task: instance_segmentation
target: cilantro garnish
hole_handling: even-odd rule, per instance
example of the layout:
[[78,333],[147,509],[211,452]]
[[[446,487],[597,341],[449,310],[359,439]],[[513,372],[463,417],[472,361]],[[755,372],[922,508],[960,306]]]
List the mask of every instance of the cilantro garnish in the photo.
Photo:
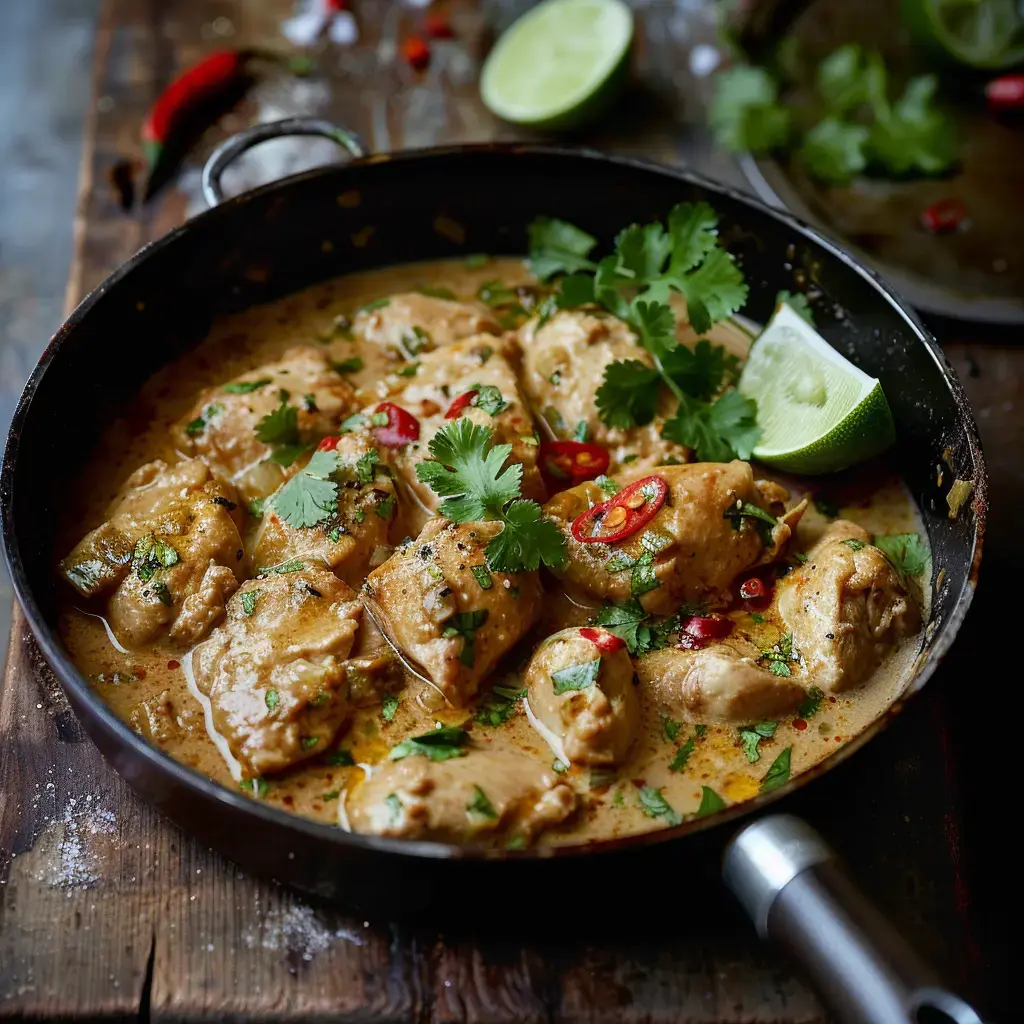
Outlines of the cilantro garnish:
[[760,759],[759,746],[762,739],[772,739],[778,726],[778,722],[762,722],[754,725],[747,726],[740,729],[740,737],[742,741],[744,753],[748,761],[753,763]]
[[617,494],[621,488],[619,484],[615,480],[603,474],[595,478],[594,483],[601,488],[604,493],[610,496]]
[[598,612],[596,623],[603,626],[610,632],[624,640],[630,655],[637,656],[661,649],[666,645],[669,637],[679,629],[679,616],[671,616],[657,623],[652,622],[650,617],[637,600],[634,598],[621,605],[607,604]]
[[276,566],[267,566],[257,568],[256,576],[263,576],[271,574],[286,574],[303,570],[305,569],[305,564],[302,560],[295,559]]
[[239,784],[239,788],[244,791],[251,793],[256,799],[262,799],[266,796],[269,789],[269,783],[262,777],[242,780]]
[[267,444],[284,445],[296,445],[300,443],[297,419],[298,408],[287,404],[290,396],[288,391],[281,389],[279,393],[279,407],[264,416],[257,424],[255,430],[257,439]]
[[475,654],[475,631],[482,626],[488,617],[488,612],[485,608],[481,610],[458,613],[451,618],[442,633],[443,638],[463,637],[463,644],[459,660],[465,665],[472,667]]
[[357,311],[361,313],[368,313],[385,307],[389,305],[390,301],[390,297],[383,297],[362,305]]
[[261,588],[255,588],[242,593],[242,605],[243,611],[246,616],[251,616],[254,612],[257,600],[263,592]]
[[775,302],[777,307],[780,303],[785,303],[808,323],[814,326],[815,322],[810,303],[806,295],[801,292],[794,293],[787,290],[780,290],[776,296]]
[[389,793],[385,799],[384,802],[388,809],[391,824],[397,824],[401,820],[403,808],[401,800],[396,793]]
[[399,697],[392,695],[388,695],[384,700],[382,704],[381,715],[385,722],[391,722],[394,718],[400,703]]
[[601,658],[589,662],[572,665],[552,673],[553,692],[557,697],[571,691],[580,691],[592,687],[595,683],[600,672],[601,664]]
[[478,723],[495,727],[505,723],[515,714],[519,706],[519,702],[526,696],[526,689],[515,690],[495,684],[492,688],[491,693],[480,702],[474,720]]
[[709,111],[709,121],[718,144],[734,152],[764,152],[784,146],[790,137],[791,117],[789,110],[778,103],[778,84],[766,70],[757,67],[738,66],[717,72],[714,80],[715,92]]
[[300,744],[303,750],[310,750],[317,746],[319,742],[319,737],[313,736],[302,736],[300,739]]
[[474,786],[474,798],[467,806],[467,812],[476,814],[488,819],[495,820],[498,818],[498,814],[493,805],[479,786]]
[[681,816],[673,809],[663,796],[660,788],[645,786],[639,791],[639,797],[641,808],[646,816],[653,818],[663,818],[668,825],[672,826],[680,824],[682,820]]
[[349,416],[340,424],[339,433],[344,434],[354,432],[366,423],[367,419],[365,415],[358,413]]
[[669,770],[673,772],[678,772],[684,770],[695,748],[696,742],[695,736],[691,736],[676,750],[675,757],[669,765]]
[[340,361],[336,361],[331,363],[333,369],[340,374],[348,374],[360,371],[364,368],[364,361],[360,356],[356,356]]
[[225,393],[240,394],[244,394],[251,393],[271,383],[271,378],[263,378],[253,381],[238,382],[225,385],[222,389]]
[[463,756],[468,752],[464,749],[469,739],[468,733],[456,727],[439,727],[432,731],[416,737],[407,738],[392,748],[389,754],[389,760],[399,760],[411,755],[422,755],[433,761],[443,761],[456,757]]
[[274,506],[283,521],[294,527],[311,527],[327,520],[335,513],[337,506],[338,483],[330,477],[340,469],[340,457],[337,451],[316,450],[306,467],[284,484],[273,499]]
[[816,496],[813,503],[816,509],[819,513],[827,518],[832,519],[838,518],[840,511],[838,504],[834,501],[825,497],[820,496]]
[[267,457],[265,461],[275,463],[287,467],[291,466],[297,459],[308,452],[312,446],[301,444],[294,445],[283,445],[278,447]]
[[493,578],[485,565],[475,565],[470,567],[471,572],[478,585],[484,590],[489,590],[493,588]]
[[696,817],[704,817],[718,812],[725,809],[727,805],[723,798],[716,793],[713,789],[707,786],[702,786],[702,796],[700,804],[696,813]]
[[538,217],[529,225],[530,269],[540,280],[545,280],[557,274],[571,274],[577,271],[595,269],[595,264],[587,258],[598,242],[595,238],[571,224],[554,218]]
[[771,537],[774,527],[778,525],[778,521],[774,516],[752,503],[738,500],[735,505],[726,510],[723,514],[723,518],[729,519],[735,529],[741,530],[744,518],[752,520],[760,535],[763,543],[767,546],[771,543]]
[[807,719],[813,716],[818,712],[820,705],[824,698],[824,693],[818,686],[812,686],[807,692],[806,698],[797,710],[797,716],[802,719]]
[[355,762],[351,753],[345,749],[341,748],[327,755],[325,759],[326,763],[331,766],[346,767],[354,766]]
[[132,556],[132,564],[139,579],[144,582],[151,580],[157,571],[162,568],[168,568],[178,563],[180,559],[178,552],[170,545],[151,534],[137,541]]
[[806,134],[798,152],[799,158],[812,176],[823,182],[837,184],[846,183],[863,171],[868,164],[865,147],[870,135],[869,129],[862,125],[845,121],[837,117],[829,116],[814,125]]
[[185,433],[190,437],[196,437],[201,435],[204,431],[207,423],[203,417],[197,417],[187,423],[184,428]]
[[161,603],[168,607],[173,606],[174,600],[166,584],[162,581],[158,581],[152,585],[153,592]]
[[861,550],[867,546],[865,542],[855,538],[846,538],[841,542],[855,552]]
[[477,394],[473,399],[471,404],[482,409],[492,416],[496,416],[510,405],[504,400],[499,388],[493,385],[478,385],[470,390],[477,390]]
[[765,793],[780,787],[789,781],[791,770],[791,757],[792,747],[787,747],[778,755],[769,768],[760,785],[760,792]]
[[460,418],[445,426],[429,443],[429,451],[435,460],[416,464],[417,478],[444,499],[439,509],[439,513],[455,523],[486,520],[501,521],[503,530],[491,540],[486,549],[487,564],[493,571],[514,572],[536,570],[541,562],[552,567],[563,565],[565,558],[565,540],[560,530],[545,517],[537,502],[520,498],[522,465],[518,463],[505,464],[511,452],[510,444],[493,444],[494,430],[475,424],[467,418]]
[[789,663],[798,661],[798,655],[794,652],[792,634],[788,633],[770,648],[761,652],[761,660],[766,661],[768,669],[771,673],[781,677],[788,677],[792,675]]
[[631,595],[636,598],[662,586],[655,573],[654,554],[650,551],[646,551],[633,563],[631,578]]
[[441,286],[426,284],[417,286],[416,291],[423,295],[430,297],[447,300],[456,300],[456,295],[449,288]]
[[667,741],[674,743],[677,739],[682,726],[679,721],[672,719],[665,715],[661,715],[661,723],[663,733]]
[[900,572],[909,576],[921,575],[925,570],[928,558],[928,550],[918,533],[907,533],[905,534],[882,535],[874,537],[874,543]]
[[379,519],[388,519],[392,514],[396,505],[396,500],[394,495],[386,495],[375,507],[375,512]]

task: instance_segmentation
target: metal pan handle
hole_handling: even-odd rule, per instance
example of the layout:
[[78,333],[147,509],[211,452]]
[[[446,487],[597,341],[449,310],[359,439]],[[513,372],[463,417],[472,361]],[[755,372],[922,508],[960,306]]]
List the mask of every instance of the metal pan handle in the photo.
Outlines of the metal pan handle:
[[789,815],[763,817],[737,834],[726,849],[723,870],[725,880],[753,920],[761,937],[777,941],[798,961],[831,1010],[846,1024],[982,1024],[978,1015],[968,1004],[944,987],[935,972],[921,960],[843,872],[833,851],[809,825]]
[[232,161],[246,151],[268,140],[291,136],[316,136],[326,138],[347,150],[355,158],[365,157],[370,152],[357,132],[321,119],[296,117],[255,125],[228,138],[211,154],[204,167],[202,175],[202,188],[204,197],[209,207],[214,207],[223,202],[224,196],[220,181],[223,172]]

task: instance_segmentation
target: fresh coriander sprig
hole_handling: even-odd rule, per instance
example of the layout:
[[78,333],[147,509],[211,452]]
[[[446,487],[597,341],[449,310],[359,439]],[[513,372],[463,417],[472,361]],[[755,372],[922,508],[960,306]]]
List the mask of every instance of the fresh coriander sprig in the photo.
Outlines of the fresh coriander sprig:
[[544,517],[537,502],[521,498],[522,464],[506,464],[511,452],[511,444],[493,444],[494,430],[462,417],[442,428],[429,443],[429,450],[435,461],[426,461],[416,465],[416,476],[444,500],[439,508],[439,513],[454,523],[478,521],[497,521],[502,523],[502,531],[490,541],[485,552],[488,566],[492,571],[516,572],[537,570],[541,562],[550,567],[560,567],[565,561],[565,539],[554,523]]

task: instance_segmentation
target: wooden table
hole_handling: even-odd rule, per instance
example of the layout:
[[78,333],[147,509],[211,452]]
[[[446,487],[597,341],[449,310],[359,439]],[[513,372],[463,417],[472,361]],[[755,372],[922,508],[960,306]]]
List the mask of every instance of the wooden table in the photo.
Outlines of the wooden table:
[[[363,919],[246,875],[172,826],[140,802],[85,738],[16,611],[0,710],[0,1016],[150,1019],[508,1021],[818,1022],[827,1019],[813,995],[763,946],[715,882],[721,838],[653,853],[641,877],[610,877],[600,902],[581,915],[540,904],[531,922],[509,914],[515,905],[551,894],[452,893],[452,902],[476,912],[415,925]],[[856,877],[952,984],[996,1014],[1008,1010],[1010,908],[999,883],[1014,865],[988,798],[1013,768],[1014,712],[1000,696],[998,734],[974,728],[993,707],[977,687],[964,706],[962,677],[976,672],[975,652],[1006,603],[1024,552],[1008,508],[1020,507],[1021,351],[1008,346],[958,343],[947,348],[978,409],[993,477],[988,577],[955,654],[928,690],[879,741],[791,802],[845,852]],[[278,45],[289,0],[107,0],[97,30],[94,88],[76,219],[76,256],[68,292],[69,307],[127,256],[196,209],[197,163],[158,204],[129,216],[118,212],[104,175],[116,158],[135,154],[138,122],[168,76],[217,45]],[[357,6],[363,39],[350,50],[325,49],[321,58],[331,86],[263,87],[220,130],[272,114],[321,113],[357,128],[379,150],[507,134],[479,106],[473,81],[488,30],[512,16],[514,3],[451,3],[457,41],[437,45],[431,70],[419,77],[393,59],[395,45],[414,25],[418,12],[383,0],[366,0]],[[667,2],[644,5],[638,62],[649,93],[620,123],[631,130],[584,141],[672,160],[687,158],[710,173],[735,178],[735,170],[687,122],[697,120],[679,42],[711,37],[710,21]]]

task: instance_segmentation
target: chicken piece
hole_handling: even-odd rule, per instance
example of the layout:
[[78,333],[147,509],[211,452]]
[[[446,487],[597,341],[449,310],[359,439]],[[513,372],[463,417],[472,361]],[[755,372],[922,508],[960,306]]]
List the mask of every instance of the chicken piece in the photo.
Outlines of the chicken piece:
[[690,722],[735,725],[776,719],[797,707],[807,694],[793,678],[777,676],[758,663],[759,653],[753,646],[739,641],[728,640],[700,650],[689,650],[675,647],[663,649],[640,658],[636,663],[641,689],[647,697],[666,712]]
[[384,347],[396,358],[410,359],[438,347],[442,347],[478,334],[497,335],[501,330],[486,307],[476,302],[462,302],[428,296],[415,292],[392,295],[381,305],[359,311],[354,320],[354,331],[368,341]]
[[231,484],[214,479],[208,467],[198,460],[188,460],[171,467],[160,461],[145,465],[129,478],[125,489],[112,506],[108,520],[85,537],[61,563],[62,574],[84,597],[110,596],[105,614],[117,639],[124,647],[139,648],[166,634],[171,640],[187,646],[199,641],[223,617],[225,602],[237,588],[243,557],[237,496]]
[[129,714],[129,721],[135,731],[153,743],[160,745],[166,744],[176,737],[179,731],[176,716],[176,709],[169,689],[165,689],[153,697],[138,704]]
[[660,468],[656,472],[670,487],[665,502],[646,526],[618,543],[581,543],[572,536],[571,525],[578,516],[608,497],[595,482],[587,482],[553,496],[543,511],[560,526],[566,536],[568,560],[563,572],[565,577],[595,597],[622,603],[638,592],[632,577],[645,578],[643,562],[636,571],[632,564],[650,554],[654,559],[649,571],[658,585],[638,597],[646,611],[656,614],[671,614],[683,603],[720,606],[728,602],[730,586],[739,573],[781,553],[806,505],[802,502],[775,524],[740,513],[739,501],[766,511],[786,492],[775,483],[755,482],[750,465],[737,460],[730,463],[700,463]]
[[575,809],[576,795],[552,770],[527,755],[509,751],[470,749],[468,755],[436,763],[423,756],[411,756],[376,767],[371,777],[354,788],[346,797],[345,810],[352,831],[388,836],[462,843],[489,838],[499,834],[528,842],[543,830],[563,822]]
[[336,508],[331,517],[311,527],[289,525],[281,516],[272,499],[267,502],[260,525],[251,543],[252,563],[257,566],[270,566],[297,559],[328,567],[351,586],[359,588],[368,571],[376,549],[387,546],[389,528],[396,518],[397,500],[387,449],[375,447],[369,434],[361,432],[341,436],[335,449],[340,457],[340,470],[331,477],[338,483]]
[[467,404],[458,415],[494,430],[494,443],[508,443],[513,448],[509,460],[523,465],[521,493],[524,497],[544,501],[546,493],[537,464],[537,445],[534,439],[534,425],[511,366],[493,347],[499,340],[486,336],[476,336],[424,355],[417,372],[394,398],[396,403],[416,416],[420,424],[420,440],[396,451],[395,463],[405,483],[425,509],[434,513],[442,499],[416,478],[415,465],[429,458],[428,443],[438,431],[455,420],[445,420],[445,415],[454,401],[472,390],[478,390],[477,405]]
[[290,349],[279,362],[263,365],[225,384],[204,390],[187,416],[174,429],[174,441],[183,452],[203,458],[218,475],[235,483],[245,503],[268,495],[299,469],[295,445],[314,445],[323,437],[337,432],[339,423],[352,409],[355,394],[350,384],[332,368],[325,353],[310,346]]
[[785,577],[777,587],[778,608],[814,683],[834,694],[855,686],[871,674],[900,640],[917,632],[922,624],[918,606],[905,589],[897,573],[881,550],[870,544],[870,534],[854,523],[837,519],[808,553],[808,562]]
[[429,521],[414,542],[401,546],[390,559],[369,574],[364,588],[387,632],[408,658],[419,664],[446,700],[455,707],[465,707],[475,694],[479,683],[536,621],[541,611],[542,594],[538,571],[512,574],[487,571],[484,552],[488,542],[500,531],[501,525],[490,521],[456,525],[440,518]]
[[210,698],[214,727],[245,770],[254,777],[279,772],[326,750],[350,715],[348,663],[362,615],[362,606],[353,590],[326,570],[306,569],[292,572],[267,575],[247,582],[229,603],[227,621],[192,653],[192,669],[197,688]]
[[610,427],[599,418],[596,395],[603,381],[606,366],[618,360],[634,360],[653,366],[650,355],[636,343],[635,336],[624,322],[610,315],[576,310],[556,313],[541,327],[536,317],[522,326],[516,335],[521,357],[521,381],[523,389],[536,414],[542,417],[555,438],[572,438],[584,424],[587,440],[607,446],[615,463],[633,455],[637,467],[648,468],[671,461],[684,463],[689,457],[689,448],[661,438],[660,431],[661,418],[645,426],[626,429]]
[[537,648],[528,666],[525,678],[527,688],[526,709],[531,722],[559,759],[568,764],[617,765],[624,761],[637,731],[640,714],[632,664],[625,650],[620,648],[604,653],[577,628],[569,628],[552,635]]

